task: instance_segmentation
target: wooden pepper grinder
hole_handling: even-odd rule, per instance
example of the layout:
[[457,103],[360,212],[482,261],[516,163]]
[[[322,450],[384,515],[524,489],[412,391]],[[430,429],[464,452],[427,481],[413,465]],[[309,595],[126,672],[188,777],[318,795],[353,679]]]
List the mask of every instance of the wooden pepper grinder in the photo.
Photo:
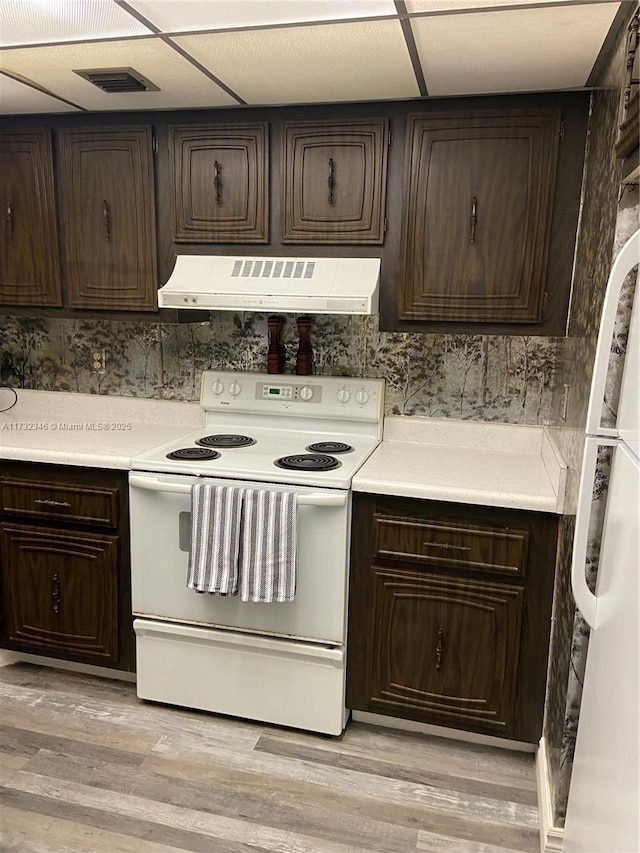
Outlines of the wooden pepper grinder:
[[310,330],[312,321],[310,317],[306,316],[302,316],[297,319],[297,324],[299,339],[299,343],[296,361],[296,374],[301,375],[310,375],[312,372],[312,353],[310,341]]
[[284,362],[284,349],[281,342],[281,335],[283,322],[282,317],[275,315],[270,315],[267,320],[268,332],[267,374],[277,374],[282,373]]

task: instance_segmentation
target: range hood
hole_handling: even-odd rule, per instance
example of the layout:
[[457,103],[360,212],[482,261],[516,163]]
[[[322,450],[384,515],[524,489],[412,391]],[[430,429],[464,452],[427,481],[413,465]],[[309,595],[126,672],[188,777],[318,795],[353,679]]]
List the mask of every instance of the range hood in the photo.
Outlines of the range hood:
[[347,314],[372,314],[378,311],[379,258],[317,258],[178,255],[174,269],[168,281],[158,292],[159,307],[220,310]]

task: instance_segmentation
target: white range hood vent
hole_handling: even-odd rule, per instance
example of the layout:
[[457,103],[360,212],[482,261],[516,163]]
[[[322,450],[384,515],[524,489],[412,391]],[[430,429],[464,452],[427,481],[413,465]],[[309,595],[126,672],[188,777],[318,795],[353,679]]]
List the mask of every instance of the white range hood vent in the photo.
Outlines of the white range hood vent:
[[178,255],[173,272],[168,281],[158,292],[159,307],[219,310],[343,314],[377,314],[380,258],[315,258]]

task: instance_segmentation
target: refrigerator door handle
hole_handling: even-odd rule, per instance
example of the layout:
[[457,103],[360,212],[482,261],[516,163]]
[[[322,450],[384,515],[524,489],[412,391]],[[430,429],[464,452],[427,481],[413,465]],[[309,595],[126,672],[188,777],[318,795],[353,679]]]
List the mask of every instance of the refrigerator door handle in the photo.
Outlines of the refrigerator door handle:
[[599,446],[617,446],[618,440],[587,436],[585,442],[579,490],[571,569],[571,585],[576,605],[590,628],[595,628],[597,621],[597,598],[587,586],[585,571],[592,503],[593,488],[596,470],[598,450]]
[[592,435],[596,433],[605,434],[615,431],[601,428],[601,417],[607,377],[611,344],[622,286],[629,272],[640,262],[640,228],[626,242],[615,259],[610,274],[603,306],[594,365],[594,370],[586,424],[586,433]]

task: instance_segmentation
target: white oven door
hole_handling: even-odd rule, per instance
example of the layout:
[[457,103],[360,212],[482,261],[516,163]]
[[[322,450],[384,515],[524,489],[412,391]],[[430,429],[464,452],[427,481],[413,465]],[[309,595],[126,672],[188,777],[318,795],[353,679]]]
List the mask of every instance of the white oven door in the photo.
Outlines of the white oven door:
[[190,487],[195,478],[182,475],[131,472],[129,476],[132,589],[132,612],[137,616],[183,623],[264,633],[271,635],[337,645],[344,644],[346,625],[346,602],[348,579],[351,496],[349,491],[216,479],[216,485],[285,489],[298,494],[298,558],[295,599],[287,603],[263,603],[243,602],[236,598],[197,593],[186,586],[187,568],[191,534]]

